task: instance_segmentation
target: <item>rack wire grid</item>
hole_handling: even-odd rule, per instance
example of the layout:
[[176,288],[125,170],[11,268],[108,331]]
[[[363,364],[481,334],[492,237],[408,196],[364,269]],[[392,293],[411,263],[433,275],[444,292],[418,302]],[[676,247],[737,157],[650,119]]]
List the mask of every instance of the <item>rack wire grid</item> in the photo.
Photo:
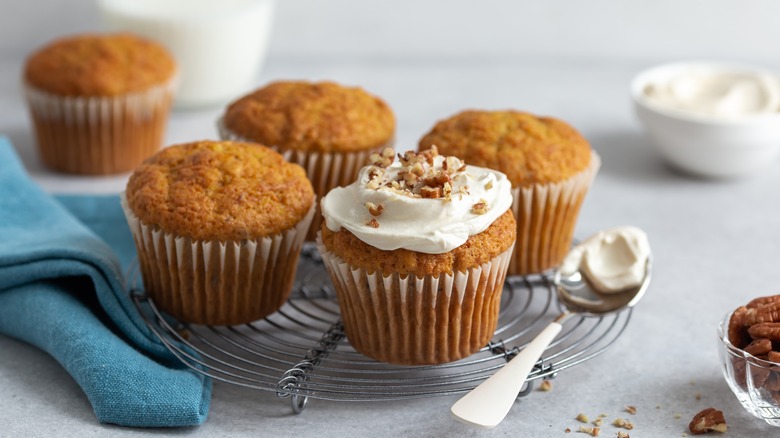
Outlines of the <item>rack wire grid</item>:
[[[208,326],[179,323],[162,314],[142,290],[137,264],[131,270],[132,297],[149,327],[165,346],[188,367],[215,380],[258,390],[273,391],[281,398],[290,398],[293,412],[301,413],[310,398],[343,401],[383,401],[441,396],[466,393],[494,373],[528,344],[562,309],[555,299],[555,287],[550,273],[524,277],[509,277],[504,285],[498,326],[491,342],[470,357],[451,363],[427,366],[400,366],[375,361],[353,350],[345,336],[336,298],[327,273],[315,246],[306,245],[302,253],[295,284],[289,300],[279,311],[261,320],[249,324],[230,326]],[[632,308],[617,313],[598,317],[572,317],[565,323],[562,331],[536,364],[518,397],[529,395],[535,380],[553,378],[561,371],[596,357],[613,345],[629,324]]]

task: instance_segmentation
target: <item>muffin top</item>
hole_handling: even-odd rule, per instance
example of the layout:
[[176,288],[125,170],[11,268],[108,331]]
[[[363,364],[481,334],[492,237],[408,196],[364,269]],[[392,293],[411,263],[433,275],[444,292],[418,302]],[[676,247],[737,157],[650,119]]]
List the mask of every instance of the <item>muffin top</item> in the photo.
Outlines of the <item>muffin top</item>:
[[392,140],[395,128],[395,119],[391,109],[383,100],[369,94],[359,87],[347,87],[331,82],[282,81],[272,83],[230,104],[223,118],[224,126],[235,134],[250,140],[284,149],[318,152],[346,152],[375,149],[387,144]]
[[303,168],[296,164],[285,161],[281,155],[261,145],[235,142],[200,141],[165,148],[143,162],[132,174],[127,184],[126,195],[129,208],[144,223],[175,235],[200,240],[232,240],[255,239],[279,233],[293,227],[305,217],[314,202],[313,190]]
[[176,66],[173,58],[165,48],[155,42],[127,33],[118,34],[85,34],[58,39],[35,52],[27,59],[24,72],[24,78],[27,83],[49,93],[67,96],[112,96],[143,91],[167,81],[176,73]]
[[419,148],[424,150],[436,144],[442,154],[457,156],[476,166],[482,166],[498,170],[506,174],[514,187],[525,187],[535,184],[552,183],[562,181],[584,170],[590,165],[591,149],[587,141],[572,127],[563,121],[549,117],[541,117],[528,113],[510,110],[504,111],[491,111],[469,110],[460,113],[439,122],[419,141]]

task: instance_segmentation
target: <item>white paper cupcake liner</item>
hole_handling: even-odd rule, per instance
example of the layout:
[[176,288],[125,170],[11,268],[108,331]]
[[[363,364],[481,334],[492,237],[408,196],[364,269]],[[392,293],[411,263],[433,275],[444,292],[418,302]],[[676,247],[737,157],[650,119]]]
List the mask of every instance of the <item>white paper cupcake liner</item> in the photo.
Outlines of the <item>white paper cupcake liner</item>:
[[25,94],[32,120],[41,160],[49,168],[68,173],[100,175],[118,173],[130,171],[161,147],[172,98],[177,81],[175,76],[167,83],[142,92],[108,97],[79,97],[54,95],[25,83]]
[[511,253],[511,248],[487,262],[464,272],[419,278],[413,275],[402,276],[396,273],[385,277],[379,272],[369,274],[365,269],[352,266],[326,248],[318,235],[318,248],[335,287],[347,338],[356,350],[379,361],[410,365],[436,364],[454,361],[475,353],[489,342],[497,326],[501,295]]
[[[345,152],[313,152],[283,149],[273,145],[264,145],[279,153],[288,161],[298,164],[304,168],[308,178],[311,182],[318,199],[323,198],[332,188],[349,185],[357,179],[360,169],[368,163],[368,157],[373,153],[393,145],[393,141],[381,147],[363,151]],[[217,128],[221,139],[226,140],[244,142],[257,142],[251,139],[242,136],[225,127],[222,117],[217,122]],[[314,241],[322,223],[322,216],[318,211],[313,221],[307,236],[307,241]]]
[[292,228],[272,236],[252,240],[230,241],[206,241],[177,236],[143,223],[131,210],[123,192],[121,202],[134,238],[145,291],[154,301],[156,306],[180,321],[212,325],[231,325],[247,323],[260,319],[278,310],[287,299],[293,285],[298,259],[305,236],[315,211],[314,203],[302,221]]
[[512,208],[517,224],[517,238],[514,251],[509,268],[509,275],[524,275],[540,273],[558,266],[570,249],[580,207],[600,167],[600,157],[592,151],[589,168],[561,182],[552,184],[537,184],[525,188],[517,187],[512,189],[513,201]]

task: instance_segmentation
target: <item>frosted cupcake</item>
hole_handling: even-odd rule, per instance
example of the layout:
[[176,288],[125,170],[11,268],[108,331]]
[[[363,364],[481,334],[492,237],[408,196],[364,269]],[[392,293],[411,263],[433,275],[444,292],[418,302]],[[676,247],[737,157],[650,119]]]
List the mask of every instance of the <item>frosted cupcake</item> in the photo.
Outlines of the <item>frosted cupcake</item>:
[[418,142],[421,149],[436,145],[443,154],[455,155],[473,164],[498,170],[506,174],[511,183],[514,202],[512,207],[517,221],[517,240],[509,271],[509,275],[524,275],[538,273],[552,269],[559,265],[571,247],[574,232],[581,205],[600,165],[600,159],[587,142],[574,128],[560,120],[511,110],[507,111],[465,111],[439,122]]
[[[392,110],[383,100],[357,87],[347,87],[331,82],[279,81],[267,85],[231,103],[217,124],[222,139],[257,142],[271,147],[283,154],[285,158],[304,167],[318,197],[321,198],[333,188],[346,185],[354,181],[358,173],[370,154],[392,144],[395,127],[395,120]],[[313,240],[319,228],[321,216],[317,213],[307,240]]]
[[177,68],[171,55],[160,44],[129,34],[84,34],[57,40],[40,49],[27,59],[24,71],[24,86],[41,160],[49,168],[63,172],[81,174],[111,174],[130,171],[160,148],[162,142],[176,80]]
[[477,351],[489,342],[497,325],[502,288],[515,238],[516,226],[511,209],[510,183],[502,173],[465,164],[458,158],[439,156],[435,148],[420,153],[406,152],[396,160],[390,148],[371,157],[372,164],[362,169],[356,182],[346,187],[333,189],[321,202],[324,223],[318,245],[336,290],[347,337],[356,350],[377,360],[400,364],[437,364],[461,359]]
[[277,152],[256,144],[203,141],[168,147],[146,160],[131,175],[122,202],[135,242],[145,289],[158,307],[181,321],[213,325],[248,323],[271,314],[282,306],[291,291],[300,251],[314,212],[314,193],[302,167],[285,161]]

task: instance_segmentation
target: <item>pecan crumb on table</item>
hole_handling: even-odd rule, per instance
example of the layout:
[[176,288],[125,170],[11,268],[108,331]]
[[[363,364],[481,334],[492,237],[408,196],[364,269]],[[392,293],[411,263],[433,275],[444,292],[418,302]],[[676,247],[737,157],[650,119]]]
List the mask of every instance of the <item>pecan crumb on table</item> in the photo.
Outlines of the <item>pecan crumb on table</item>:
[[695,415],[689,426],[690,432],[694,434],[702,434],[710,432],[717,432],[724,433],[727,429],[727,425],[722,411],[712,408],[708,408]]

